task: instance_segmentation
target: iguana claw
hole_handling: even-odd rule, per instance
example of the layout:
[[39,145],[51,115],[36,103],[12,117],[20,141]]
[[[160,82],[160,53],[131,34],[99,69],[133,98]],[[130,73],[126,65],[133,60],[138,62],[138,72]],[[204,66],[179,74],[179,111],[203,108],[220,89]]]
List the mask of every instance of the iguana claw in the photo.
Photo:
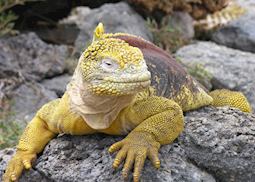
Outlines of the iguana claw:
[[123,177],[127,179],[129,171],[132,169],[133,165],[134,167],[133,178],[134,182],[138,182],[146,159],[148,155],[149,158],[152,162],[155,168],[159,168],[160,166],[160,161],[158,157],[158,151],[160,147],[160,144],[154,138],[150,133],[142,132],[132,132],[124,139],[114,144],[109,148],[109,152],[114,153],[112,152],[118,151],[118,152],[113,163],[113,168],[118,168],[121,163],[125,160],[125,163],[122,172]]
[[36,157],[36,154],[32,153],[29,153],[25,151],[17,151],[17,152],[8,164],[6,171],[3,177],[3,182],[9,182],[16,181],[22,173],[23,169],[30,169],[32,166],[32,161],[34,161]]

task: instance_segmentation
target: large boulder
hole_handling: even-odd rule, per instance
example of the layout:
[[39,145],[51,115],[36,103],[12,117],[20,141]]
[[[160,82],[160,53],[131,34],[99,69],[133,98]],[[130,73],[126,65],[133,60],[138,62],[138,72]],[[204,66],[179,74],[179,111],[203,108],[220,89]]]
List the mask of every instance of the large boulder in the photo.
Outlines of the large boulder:
[[205,108],[198,111],[194,111],[187,114],[185,118],[185,130],[179,138],[181,145],[184,149],[189,159],[195,163],[200,167],[211,173],[218,181],[227,182],[231,181],[242,182],[242,181],[249,182],[253,182],[255,178],[255,115],[246,114],[236,109],[224,108],[220,109],[212,108]]
[[211,42],[197,42],[197,43],[185,46],[178,50],[176,54],[177,57],[180,58],[181,62],[188,66],[191,65],[196,65],[198,64],[204,67],[213,77],[212,82],[214,88],[224,88],[241,91],[247,96],[254,110],[255,108],[255,92],[254,94],[255,86],[255,54],[244,52],[221,46]]
[[63,95],[66,89],[66,87],[68,83],[71,79],[72,76],[71,76],[67,74],[64,74],[50,79],[46,79],[41,82],[41,83],[45,88],[50,90],[54,92],[60,97]]
[[[64,73],[66,68],[66,60],[69,54],[67,46],[60,46],[48,44],[44,42],[34,33],[28,33],[26,34],[21,34],[16,36],[0,39],[0,86],[1,84],[0,93],[0,106],[4,108],[4,115],[1,119],[4,123],[11,120],[19,123],[23,125],[32,118],[36,111],[44,104],[53,99],[57,98],[56,91],[45,88],[43,85],[36,83],[46,78],[48,79]],[[46,82],[49,86],[50,82]]]
[[[107,150],[111,144],[122,139],[123,138],[103,135],[79,136],[66,136],[68,135],[56,138],[49,143],[42,154],[37,161],[32,171],[26,172],[21,179],[20,182],[25,182],[29,181],[34,182],[40,180],[44,180],[60,182],[69,182],[74,181],[78,182],[87,181],[97,181],[101,182],[106,181],[110,181],[115,182],[120,181],[124,181],[121,176],[121,170],[119,169],[115,171],[112,167],[114,156],[110,155]],[[163,181],[161,182],[174,181],[201,182],[203,181],[215,182],[215,179],[210,175],[204,171],[198,168],[193,164],[188,161],[182,148],[176,143],[175,144],[163,146],[160,152],[161,162],[162,160],[161,168],[158,170],[152,167],[151,163],[147,160],[142,176],[142,180],[147,181]],[[13,149],[6,149],[0,153],[0,175],[2,174],[7,162],[13,154]],[[132,179],[130,174],[129,182]]]
[[[169,18],[168,26],[174,29],[176,29],[180,32],[182,37],[185,39],[189,40],[193,38],[195,33],[194,31],[193,20],[191,16],[188,13],[179,11],[176,11],[171,14],[173,15],[170,15],[170,20]],[[169,37],[167,38],[172,38],[170,37]]]
[[10,101],[10,108],[9,113],[3,122],[11,121],[15,121],[15,123],[19,123],[20,126],[24,127],[28,121],[29,122],[32,119],[39,108],[46,103],[54,99],[58,98],[58,97],[55,92],[50,90],[46,88],[42,85],[35,82],[33,83],[26,82],[28,83],[23,84],[16,89],[12,91],[12,97]]
[[52,77],[60,74],[64,72],[65,66],[65,60],[68,56],[68,50],[66,46],[59,46],[47,44],[40,39],[39,39],[37,35],[33,33],[29,33],[27,34],[22,34],[14,37],[4,38],[0,39],[0,69],[7,70],[14,70],[24,77],[27,80],[35,80],[37,81],[47,77]]
[[152,41],[152,36],[146,26],[146,21],[131,8],[128,4],[124,2],[113,4],[106,4],[98,8],[94,9],[90,9],[87,7],[77,7],[70,16],[70,17],[60,22],[67,24],[71,24],[75,23],[81,30],[75,43],[75,52],[79,53],[85,49],[90,43],[92,39],[93,31],[99,22],[101,22],[105,25],[106,31],[111,33],[120,32],[129,33],[140,36],[148,40]]
[[[226,108],[204,108],[197,111],[193,111],[186,114],[185,119],[185,130],[175,143],[163,146],[160,150],[160,157],[162,164],[160,170],[155,170],[149,161],[146,161],[144,170],[142,174],[142,181],[171,181],[198,182],[225,181],[232,179],[235,181],[252,181],[255,176],[255,116],[243,113],[236,109]],[[114,155],[109,154],[107,150],[111,144],[122,139],[122,137],[117,137],[97,134],[99,135],[79,136],[74,136],[64,135],[52,140],[46,147],[38,159],[32,170],[23,174],[20,182],[49,181],[64,182],[77,181],[123,181],[120,169],[113,171],[112,166]],[[13,149],[7,149],[0,152],[0,175],[2,175],[8,161],[13,153]],[[133,180],[130,175],[129,181]]]
[[216,31],[212,36],[212,40],[216,42],[217,43],[230,47],[242,50],[251,52],[255,52],[255,20],[254,22],[255,16],[255,1],[253,0],[248,0],[244,1],[242,0],[238,0],[238,2],[242,7],[246,9],[246,13],[238,19],[223,27]]

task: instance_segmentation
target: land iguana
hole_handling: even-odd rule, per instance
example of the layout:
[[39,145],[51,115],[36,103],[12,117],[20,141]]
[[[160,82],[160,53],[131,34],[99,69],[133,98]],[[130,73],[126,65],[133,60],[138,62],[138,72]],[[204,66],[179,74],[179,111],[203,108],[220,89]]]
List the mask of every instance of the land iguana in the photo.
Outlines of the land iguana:
[[245,112],[251,112],[251,107],[242,93],[225,90],[217,90],[208,94],[171,56],[155,45],[139,37],[123,33],[109,34],[104,33],[103,25],[101,23],[95,28],[93,41],[89,47],[82,53],[71,81],[67,86],[67,90],[63,96],[44,105],[27,126],[18,143],[16,153],[8,163],[4,176],[4,182],[17,181],[24,169],[30,169],[38,153],[42,152],[46,144],[60,133],[75,135],[84,135],[96,133],[103,133],[113,135],[127,135],[124,139],[112,145],[108,151],[112,153],[118,151],[112,166],[117,169],[123,161],[124,163],[122,171],[123,177],[126,178],[133,167],[133,178],[134,182],[138,181],[147,156],[156,168],[160,168],[160,161],[158,154],[161,145],[169,144],[175,140],[184,128],[184,120],[183,111],[187,111],[211,104],[216,106],[227,105],[238,108]]

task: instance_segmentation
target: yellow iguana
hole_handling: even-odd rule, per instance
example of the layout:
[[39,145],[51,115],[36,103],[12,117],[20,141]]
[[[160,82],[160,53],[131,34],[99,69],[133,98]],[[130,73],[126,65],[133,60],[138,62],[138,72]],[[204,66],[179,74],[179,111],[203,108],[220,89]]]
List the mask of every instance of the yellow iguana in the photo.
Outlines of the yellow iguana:
[[250,106],[246,99],[241,93],[222,90],[218,90],[208,94],[186,72],[171,56],[151,43],[133,35],[119,33],[115,34],[105,34],[101,22],[95,30],[92,44],[84,51],[80,58],[71,82],[67,85],[67,90],[62,98],[54,100],[44,105],[38,112],[26,128],[17,146],[17,151],[7,166],[4,176],[4,182],[14,181],[18,179],[22,173],[23,169],[30,169],[33,161],[51,139],[61,133],[76,135],[84,135],[96,133],[104,133],[112,135],[128,135],[123,140],[114,144],[109,148],[109,152],[118,152],[113,163],[113,168],[118,168],[121,163],[125,161],[122,172],[124,177],[128,176],[129,171],[134,167],[133,176],[134,181],[138,181],[147,156],[156,168],[160,168],[160,160],[157,155],[161,145],[168,144],[177,138],[184,128],[184,121],[183,112],[211,104],[218,106],[227,104],[247,112],[251,112]]

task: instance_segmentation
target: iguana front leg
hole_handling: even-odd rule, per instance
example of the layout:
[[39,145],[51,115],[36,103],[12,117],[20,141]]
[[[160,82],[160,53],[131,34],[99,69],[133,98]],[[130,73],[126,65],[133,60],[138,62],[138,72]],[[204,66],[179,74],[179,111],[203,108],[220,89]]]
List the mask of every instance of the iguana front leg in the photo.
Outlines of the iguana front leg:
[[140,175],[146,158],[149,157],[155,167],[158,168],[160,167],[160,161],[158,157],[158,152],[160,145],[169,143],[176,139],[183,129],[184,125],[184,120],[182,111],[179,105],[173,101],[169,100],[165,98],[157,97],[153,97],[138,103],[134,106],[134,110],[136,110],[137,116],[139,118],[144,118],[144,121],[135,128],[126,138],[121,141],[114,144],[109,148],[109,152],[114,152],[119,150],[113,164],[113,168],[117,168],[125,159],[125,163],[122,171],[124,179],[126,178],[130,170],[134,165],[134,171],[133,176],[134,182],[139,181]]
[[88,126],[81,117],[74,113],[70,112],[69,105],[69,99],[66,93],[62,98],[52,101],[45,105],[38,111],[36,115],[26,128],[20,139],[17,149],[16,153],[8,164],[5,173],[3,177],[4,182],[14,181],[18,180],[24,169],[30,169],[32,165],[32,161],[36,159],[36,155],[42,151],[47,143],[54,137],[58,134],[61,133],[75,134],[76,135],[88,134],[96,132]]
[[41,152],[46,144],[57,134],[49,130],[47,124],[41,119],[37,116],[28,124],[21,138],[17,147],[17,152],[8,164],[4,176],[4,182],[15,181],[18,179],[24,169],[30,169],[32,165],[32,161],[36,159],[36,154]]

